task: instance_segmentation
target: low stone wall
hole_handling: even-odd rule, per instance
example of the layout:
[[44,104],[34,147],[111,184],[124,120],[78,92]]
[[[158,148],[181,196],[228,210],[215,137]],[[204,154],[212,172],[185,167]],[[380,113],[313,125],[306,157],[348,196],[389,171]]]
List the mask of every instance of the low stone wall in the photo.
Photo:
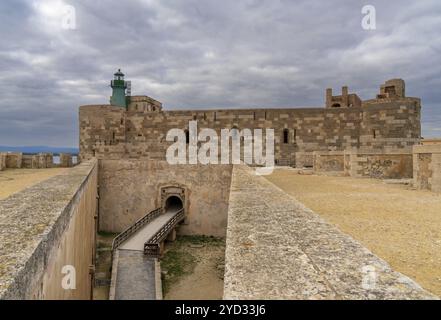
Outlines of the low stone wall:
[[22,162],[23,154],[21,153],[6,153],[6,168],[21,168],[22,166]]
[[33,168],[50,168],[54,166],[53,159],[53,155],[49,153],[40,153],[38,154],[33,156]]
[[72,167],[73,165],[73,158],[71,154],[61,153],[59,154],[60,160],[59,168],[60,167]]
[[[55,164],[53,158],[54,157],[52,153],[25,154],[22,153],[2,153],[0,161],[0,170],[3,170],[5,168],[13,168],[40,169],[58,167],[73,167],[73,157],[71,154],[59,153],[60,160],[60,164]],[[4,157],[4,164],[2,167],[3,161],[2,163]]]
[[356,153],[350,153],[350,175],[353,177],[367,177],[385,179],[399,179],[412,178],[413,174],[412,153],[376,153],[358,152]]
[[389,265],[349,236],[344,234],[263,177],[255,175],[253,170],[245,166],[238,165],[233,167],[229,204],[224,283],[224,299],[437,299],[434,295],[430,294],[409,278],[392,270]]
[[341,151],[330,151],[326,152],[313,152],[313,166],[314,172],[340,172],[345,171],[345,152]]
[[355,149],[350,151],[339,151],[317,152],[313,152],[314,166],[314,171],[318,173],[323,172],[340,172],[346,175],[354,177],[367,177],[385,179],[398,179],[413,178],[413,173],[412,154],[408,153],[384,152],[385,153],[375,152],[362,152]]
[[6,167],[6,154],[4,153],[0,153],[0,171],[4,170]]
[[313,152],[296,152],[295,155],[295,167],[298,168],[309,167],[313,167]]
[[418,189],[426,189],[431,190],[435,192],[441,192],[441,144],[433,144],[431,145],[417,145],[413,147],[413,162],[414,174],[413,178],[414,186]]
[[41,153],[34,155],[30,155],[26,154],[22,155],[22,163],[21,168],[34,169],[36,169],[51,168],[55,166],[53,162],[53,154],[49,153]]
[[[91,295],[93,276],[90,272],[95,260],[95,217],[97,205],[97,162],[93,159],[67,171],[63,174],[44,181],[0,201],[0,299],[89,299]],[[72,266],[75,271],[75,289],[63,289],[62,284],[63,279],[68,275],[72,276]]]

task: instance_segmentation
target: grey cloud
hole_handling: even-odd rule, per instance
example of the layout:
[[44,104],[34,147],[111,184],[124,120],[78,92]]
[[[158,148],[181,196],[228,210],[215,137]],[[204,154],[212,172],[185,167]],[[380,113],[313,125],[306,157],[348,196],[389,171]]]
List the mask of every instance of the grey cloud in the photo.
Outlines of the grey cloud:
[[109,82],[115,69],[121,67],[132,82],[133,94],[146,94],[163,102],[167,109],[204,108],[322,106],[325,87],[332,87],[337,90],[346,83],[364,99],[373,97],[381,83],[388,78],[401,77],[406,80],[408,95],[423,98],[423,135],[440,137],[441,117],[440,105],[441,69],[441,4],[438,0],[424,1],[369,1],[377,10],[377,31],[366,31],[361,28],[361,9],[366,1],[263,1],[199,1],[193,0],[171,1],[140,0],[118,1],[63,1],[76,7],[77,30],[63,30],[56,9],[61,0],[7,0],[0,3],[1,26],[0,63],[0,83],[2,87],[0,102],[0,144],[74,146],[78,144],[77,116],[79,104],[107,103],[110,93]]

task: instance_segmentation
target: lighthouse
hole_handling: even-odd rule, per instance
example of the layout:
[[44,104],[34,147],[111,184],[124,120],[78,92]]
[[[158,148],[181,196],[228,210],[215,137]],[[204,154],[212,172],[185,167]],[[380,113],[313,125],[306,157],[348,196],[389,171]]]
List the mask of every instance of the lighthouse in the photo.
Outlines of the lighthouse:
[[119,68],[118,70],[114,75],[114,79],[111,81],[112,95],[110,99],[110,104],[112,105],[126,108],[127,107],[126,96],[126,91],[128,83],[124,80],[124,75]]

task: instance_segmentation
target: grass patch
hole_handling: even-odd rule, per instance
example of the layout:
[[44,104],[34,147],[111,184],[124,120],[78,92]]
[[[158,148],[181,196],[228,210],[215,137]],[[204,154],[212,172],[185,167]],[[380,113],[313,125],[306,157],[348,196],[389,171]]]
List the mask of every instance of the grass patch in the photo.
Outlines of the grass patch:
[[115,237],[119,234],[117,233],[110,232],[104,231],[98,231],[97,234],[102,237]]
[[212,246],[222,245],[226,244],[224,239],[211,236],[199,235],[186,235],[184,236],[180,236],[177,238],[177,242],[184,244],[189,244],[204,245],[206,244]]
[[191,253],[191,249],[190,245],[219,246],[225,245],[224,239],[208,236],[191,235],[193,236],[178,236],[174,242],[167,244],[166,251],[161,259],[161,269],[168,272],[163,278],[163,289],[164,295],[168,293],[171,285],[177,282],[183,276],[193,273],[197,260]]
[[179,280],[184,275],[192,273],[196,264],[196,260],[194,256],[189,253],[182,250],[178,247],[179,248],[172,248],[166,252],[161,260],[161,269],[167,271],[167,273],[163,279],[163,290],[165,295],[169,290],[171,285]]
[[119,234],[115,233],[107,232],[99,231],[101,232],[97,232],[97,248],[104,248],[111,247],[112,245],[113,239]]

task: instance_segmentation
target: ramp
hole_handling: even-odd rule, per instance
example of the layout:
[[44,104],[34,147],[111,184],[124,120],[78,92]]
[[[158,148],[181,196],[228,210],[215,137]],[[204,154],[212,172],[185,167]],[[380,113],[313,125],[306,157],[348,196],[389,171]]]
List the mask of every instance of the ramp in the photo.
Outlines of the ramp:
[[163,295],[160,280],[160,273],[157,262],[160,252],[160,244],[184,217],[184,209],[180,208],[172,208],[163,213],[162,207],[150,212],[116,237],[113,242],[112,272],[111,287],[109,297],[112,300],[154,300]]
[[118,257],[115,293],[114,300],[156,300],[155,270],[155,259],[145,256],[142,251],[118,249]]

